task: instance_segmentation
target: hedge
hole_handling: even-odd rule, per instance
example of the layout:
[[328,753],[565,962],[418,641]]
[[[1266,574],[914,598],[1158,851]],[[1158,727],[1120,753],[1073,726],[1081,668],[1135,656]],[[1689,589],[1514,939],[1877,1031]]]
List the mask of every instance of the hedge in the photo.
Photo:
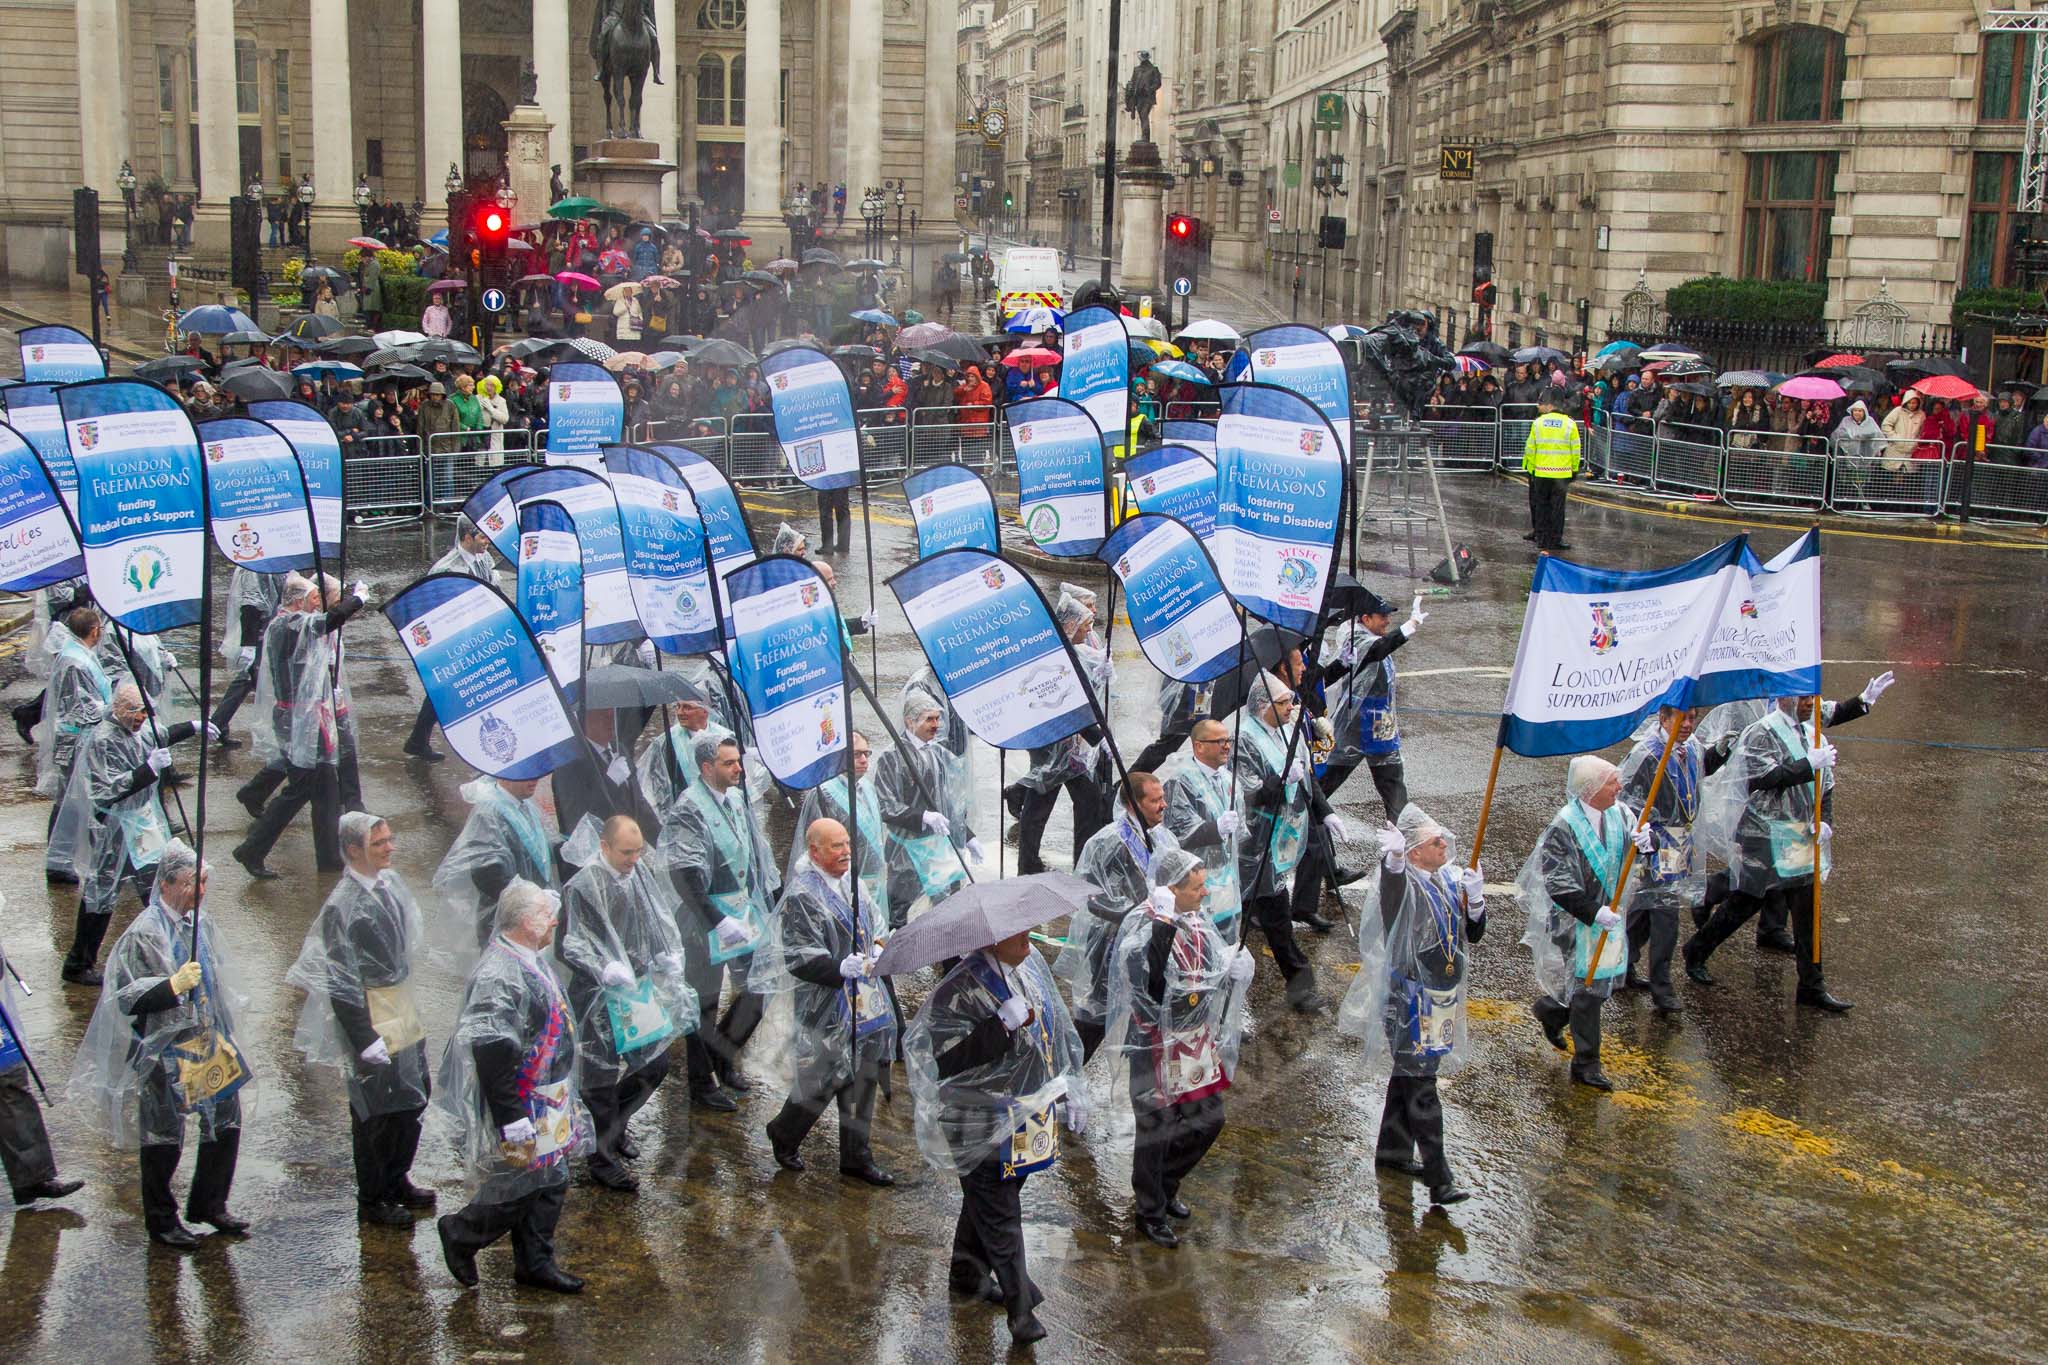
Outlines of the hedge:
[[1951,325],[1959,329],[1967,324],[1971,315],[1983,317],[2009,318],[2021,314],[2041,314],[2044,310],[2044,298],[2040,291],[2017,288],[1978,287],[1959,290],[1952,303]]
[[427,291],[430,281],[417,275],[386,275],[381,280],[382,304],[381,319],[385,329],[416,329],[426,303]]
[[1821,324],[1828,290],[1822,283],[1750,280],[1711,275],[1686,281],[1666,291],[1665,309],[1674,321],[1724,322],[1778,324]]

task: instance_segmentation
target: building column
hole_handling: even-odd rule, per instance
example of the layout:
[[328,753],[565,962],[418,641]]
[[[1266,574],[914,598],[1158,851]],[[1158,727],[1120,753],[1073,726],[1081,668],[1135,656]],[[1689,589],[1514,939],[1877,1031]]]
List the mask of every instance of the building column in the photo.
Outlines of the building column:
[[882,184],[880,96],[883,40],[883,16],[881,0],[847,0],[848,24],[844,69],[846,80],[845,106],[847,149],[846,183],[849,217],[856,215],[863,191]]
[[678,164],[676,191],[679,206],[698,200],[697,161],[696,74],[695,64],[677,61],[675,80],[679,114],[679,127],[675,159]]
[[463,161],[461,21],[459,0],[421,0],[422,133],[420,169],[422,200],[429,205],[445,204],[447,171],[451,163],[461,172]]
[[316,197],[309,232],[313,251],[323,257],[339,257],[347,238],[360,232],[360,222],[353,201],[355,161],[349,40],[349,0],[310,0],[310,49],[317,55],[312,65],[312,174]]
[[80,129],[81,183],[100,192],[101,257],[111,275],[118,272],[123,242],[123,202],[117,181],[118,169],[128,154],[128,121],[121,102],[130,85],[122,76],[125,44],[118,20],[115,0],[77,0],[75,14]]
[[224,254],[229,247],[228,200],[241,193],[235,71],[233,0],[195,0],[195,23],[200,161],[198,169],[199,197],[194,216],[194,247],[209,254]]
[[537,78],[537,102],[552,122],[549,144],[549,164],[562,166],[564,185],[571,184],[573,143],[571,126],[569,0],[532,0],[532,49]]
[[958,29],[956,7],[947,0],[927,0],[925,11],[925,87],[920,224],[951,237],[959,217],[955,207],[957,167],[958,89],[957,45],[945,40]]
[[782,37],[780,0],[758,0],[747,7],[745,42],[745,97],[746,105],[744,226],[753,233],[773,232],[782,226],[781,202],[788,188],[782,162],[783,129],[780,106]]
[[[653,0],[660,54],[660,67],[650,69],[650,78],[644,89],[641,128],[643,138],[656,144],[658,157],[680,161],[680,147],[677,137],[678,88],[676,41],[676,0]],[[659,197],[663,217],[673,217],[677,210],[677,179],[666,176],[661,183]],[[651,78],[658,74],[664,83],[657,87]]]

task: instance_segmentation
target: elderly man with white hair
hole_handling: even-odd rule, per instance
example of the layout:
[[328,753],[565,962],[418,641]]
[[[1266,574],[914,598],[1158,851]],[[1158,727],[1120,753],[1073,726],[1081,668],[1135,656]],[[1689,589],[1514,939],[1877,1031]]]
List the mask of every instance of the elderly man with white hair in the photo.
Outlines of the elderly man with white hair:
[[1454,1180],[1445,1153],[1438,1078],[1461,1069],[1469,1059],[1465,994],[1470,946],[1484,936],[1485,912],[1482,871],[1454,864],[1451,832],[1411,802],[1379,832],[1380,868],[1365,883],[1366,900],[1359,921],[1360,968],[1340,1010],[1339,1031],[1364,1041],[1371,1064],[1388,1066],[1388,1078],[1375,1155],[1376,1167],[1425,1182],[1434,1205],[1450,1205],[1470,1197]]
[[1296,694],[1271,672],[1262,672],[1249,689],[1241,739],[1233,758],[1249,828],[1239,847],[1239,880],[1249,921],[1263,932],[1284,979],[1289,1006],[1300,1012],[1314,1012],[1324,1004],[1317,992],[1314,970],[1293,937],[1290,897],[1292,882],[1314,823],[1321,822],[1331,837],[1343,838],[1344,827],[1313,784],[1307,735],[1288,743],[1296,717]]
[[280,608],[266,629],[260,653],[256,700],[268,719],[256,722],[257,749],[267,757],[266,767],[236,793],[256,821],[232,855],[252,877],[263,881],[278,877],[264,862],[275,842],[299,811],[311,802],[317,869],[338,874],[344,866],[337,838],[339,813],[362,807],[352,700],[343,659],[341,628],[366,605],[367,586],[359,580],[345,599],[333,575],[304,576],[292,573],[285,580]]
[[437,1221],[444,1260],[452,1276],[467,1289],[479,1283],[476,1254],[509,1233],[512,1237],[516,1283],[566,1294],[580,1293],[584,1282],[556,1264],[553,1238],[565,1201],[570,1160],[592,1146],[592,1123],[578,1093],[578,1056],[572,1007],[543,956],[555,933],[560,897],[529,882],[515,879],[498,898],[495,937],[469,975],[454,1029],[439,1063],[434,1104],[454,1122],[473,1189],[466,1207]]
[[906,690],[902,704],[903,746],[892,745],[874,760],[874,779],[884,825],[888,828],[888,912],[892,928],[906,924],[912,905],[923,897],[936,906],[965,881],[966,873],[956,846],[978,865],[984,860],[981,845],[968,823],[970,795],[964,760],[947,748],[940,734],[947,710],[935,694],[913,686]]
[[1622,781],[1616,765],[1590,754],[1572,759],[1567,780],[1569,799],[1554,815],[1518,876],[1517,885],[1528,920],[1522,943],[1531,949],[1536,980],[1543,993],[1530,1007],[1552,1046],[1565,1051],[1565,1029],[1569,1025],[1573,1058],[1570,1069],[1573,1081],[1605,1092],[1614,1089],[1600,1065],[1600,1010],[1624,972],[1627,956],[1622,890],[1617,883],[1631,837],[1634,813],[1618,802]]
[[360,1221],[383,1226],[410,1227],[413,1211],[433,1208],[436,1196],[409,1183],[409,1176],[431,1092],[424,1032],[413,990],[413,969],[423,936],[418,902],[391,865],[396,842],[389,822],[374,814],[353,811],[340,818],[339,838],[347,868],[317,913],[287,980],[308,994],[293,1042],[310,1062],[338,1068],[346,1078],[351,1114],[351,1134]]
[[170,748],[199,733],[192,721],[167,726],[149,721],[141,693],[133,681],[123,681],[114,690],[110,712],[80,744],[51,841],[88,845],[88,856],[74,859],[83,873],[74,939],[63,966],[62,979],[76,985],[99,985],[102,978],[94,965],[123,884],[133,882],[143,898],[172,830],[161,800],[160,775],[171,766]]

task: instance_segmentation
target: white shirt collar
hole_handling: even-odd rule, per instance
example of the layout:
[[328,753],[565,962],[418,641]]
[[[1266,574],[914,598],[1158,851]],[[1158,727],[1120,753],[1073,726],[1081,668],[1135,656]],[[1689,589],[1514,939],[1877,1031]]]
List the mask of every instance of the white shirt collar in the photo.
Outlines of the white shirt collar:
[[344,870],[346,875],[368,890],[374,893],[378,891],[382,884],[384,875],[381,871],[372,878],[364,875],[351,865],[347,865]]

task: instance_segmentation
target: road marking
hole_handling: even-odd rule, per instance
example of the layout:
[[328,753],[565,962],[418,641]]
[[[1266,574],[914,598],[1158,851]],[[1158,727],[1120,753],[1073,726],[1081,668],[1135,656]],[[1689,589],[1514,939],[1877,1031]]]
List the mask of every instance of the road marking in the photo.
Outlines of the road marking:
[[[1960,538],[1959,531],[1926,535],[1913,535],[1842,528],[1830,525],[1822,527],[1825,537],[1839,536],[1911,543],[2048,552],[2048,538],[2038,542]],[[1570,500],[1591,506],[1667,519],[1768,529],[1785,529],[1783,523],[1750,520],[1736,516],[1714,516],[1599,498],[1574,490],[1569,493]]]

